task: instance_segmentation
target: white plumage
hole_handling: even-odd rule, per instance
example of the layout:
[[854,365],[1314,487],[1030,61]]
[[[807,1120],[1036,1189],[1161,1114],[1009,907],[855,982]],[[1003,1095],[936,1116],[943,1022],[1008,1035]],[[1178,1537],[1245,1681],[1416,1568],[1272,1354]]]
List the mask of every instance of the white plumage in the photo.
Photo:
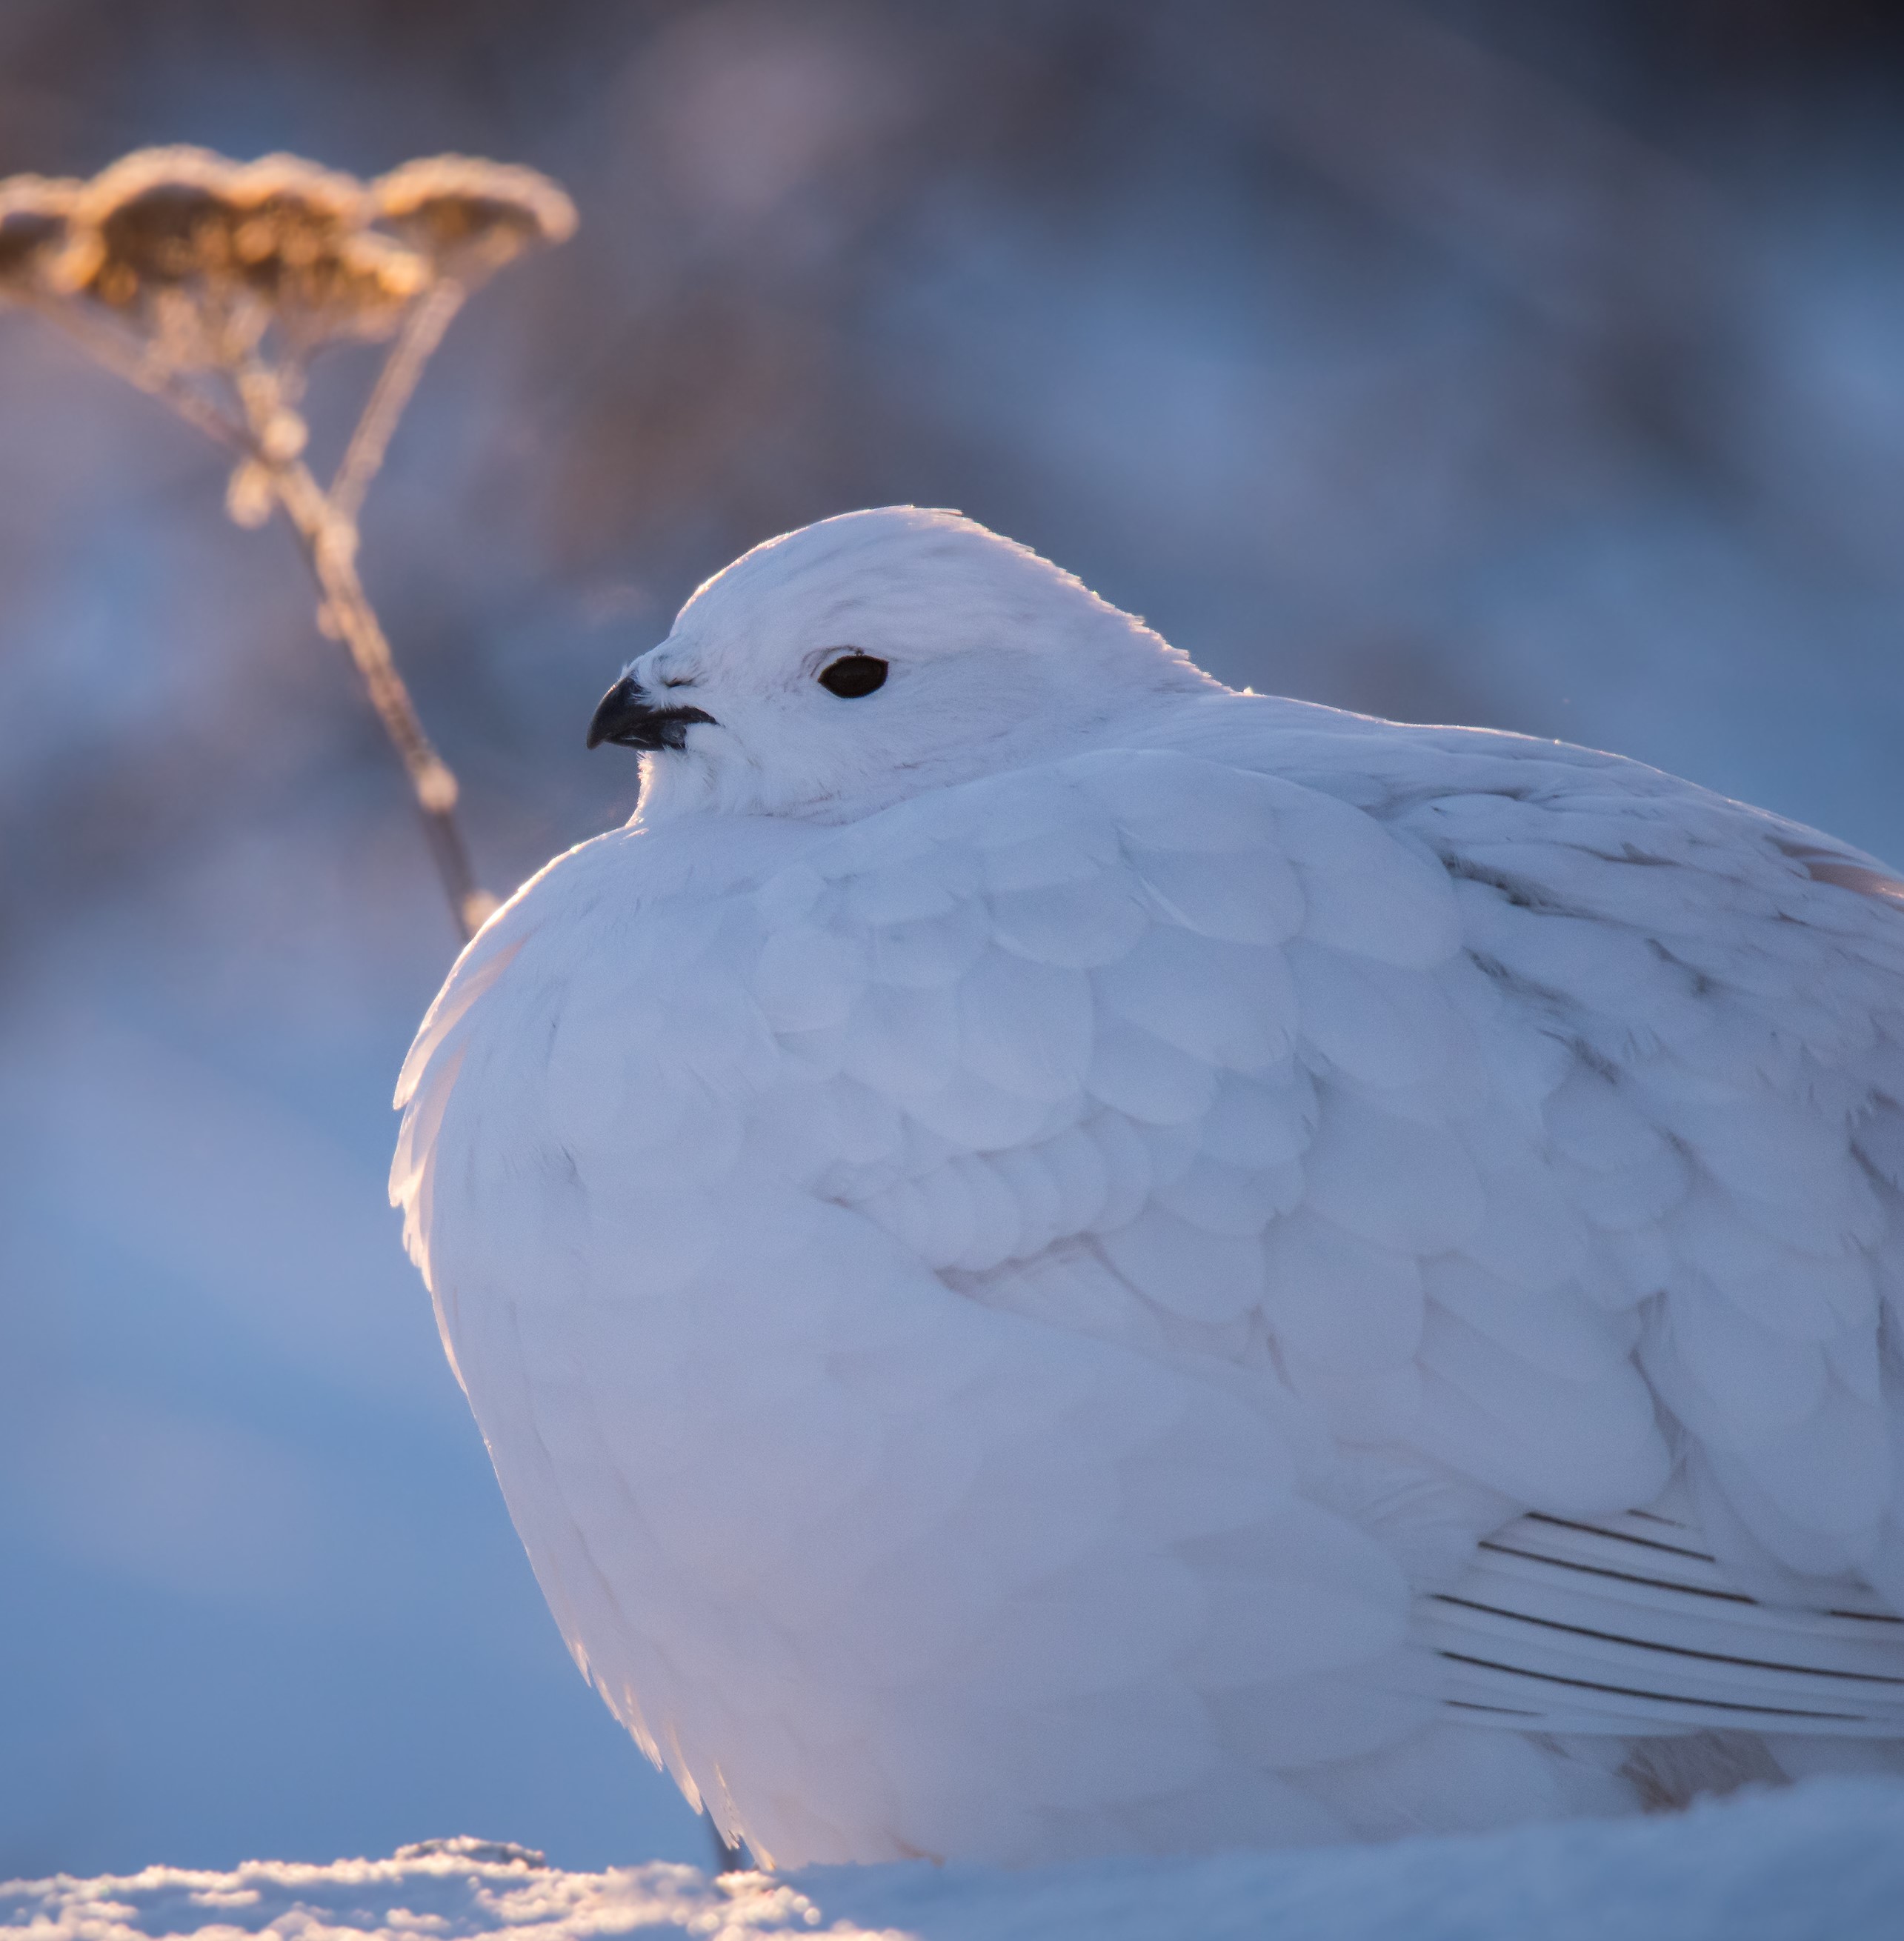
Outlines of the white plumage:
[[704,587],[606,702],[597,726],[646,749],[642,815],[550,864],[465,951],[410,1054],[393,1192],[521,1535],[576,1659],[645,1750],[765,1860],[1027,1859],[1323,1840],[1654,1805],[1743,1779],[1904,1760],[1904,888],[1878,864],[1814,833],[1615,757],[1481,731],[1409,727],[1230,691],[1048,564],[953,515],[897,509],[835,518],[759,548]]

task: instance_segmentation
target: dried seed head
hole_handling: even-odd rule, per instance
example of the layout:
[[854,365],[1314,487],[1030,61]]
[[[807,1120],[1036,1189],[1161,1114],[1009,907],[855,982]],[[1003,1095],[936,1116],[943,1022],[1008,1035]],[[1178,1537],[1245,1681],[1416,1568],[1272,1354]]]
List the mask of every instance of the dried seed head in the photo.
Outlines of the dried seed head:
[[76,286],[97,252],[136,276],[160,283],[182,282],[194,276],[241,275],[268,289],[283,273],[307,267],[368,218],[365,191],[354,178],[283,154],[242,165],[203,149],[179,146],[138,151],[121,158],[84,186],[73,214],[76,240],[84,231],[90,246],[76,252],[72,272]]
[[188,365],[222,362],[252,345],[270,322],[280,322],[304,350],[332,336],[386,337],[396,330],[405,307],[430,280],[426,258],[365,229],[372,210],[364,186],[353,177],[283,154],[241,165],[197,148],[176,147],[139,151],[115,164],[78,191],[56,273],[63,287],[117,310],[128,322],[160,336],[176,362]]
[[371,185],[370,191],[378,220],[417,249],[429,255],[442,272],[472,286],[527,249],[565,241],[576,228],[576,212],[568,196],[549,179],[529,168],[457,155],[444,155],[408,162]]
[[135,151],[107,168],[81,189],[72,211],[69,242],[58,267],[59,280],[69,291],[87,294],[116,309],[127,310],[160,287],[180,285],[203,272],[231,226],[232,212],[225,195],[233,166],[207,150],[176,147]]
[[356,179],[289,157],[277,155],[237,170],[233,196],[243,215],[232,240],[243,276],[268,296],[286,329],[306,347],[332,338],[386,338],[398,328],[405,310],[432,279],[426,258],[366,230],[373,211],[368,194]]
[[46,289],[48,265],[66,241],[68,218],[81,185],[74,181],[23,175],[0,183],[0,296],[37,293]]
[[426,258],[387,238],[365,231],[343,237],[335,250],[313,264],[291,289],[280,289],[279,311],[290,333],[307,345],[338,336],[377,341],[394,333],[408,307],[434,279]]
[[316,348],[335,338],[387,339],[440,276],[471,286],[526,249],[566,239],[576,223],[573,205],[555,184],[532,170],[451,155],[407,164],[368,188],[354,177],[283,154],[241,164],[198,147],[173,146],[135,151],[84,184],[20,177],[0,185],[0,296],[8,291],[75,298],[110,310],[175,370],[239,368],[276,326],[295,368]]

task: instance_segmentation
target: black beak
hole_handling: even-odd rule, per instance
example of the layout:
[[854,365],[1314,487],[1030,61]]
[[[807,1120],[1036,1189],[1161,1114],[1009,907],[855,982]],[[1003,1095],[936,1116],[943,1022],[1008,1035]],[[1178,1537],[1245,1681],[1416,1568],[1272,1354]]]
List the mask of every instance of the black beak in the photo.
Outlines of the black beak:
[[588,727],[586,746],[591,750],[605,741],[643,752],[679,749],[683,747],[686,728],[695,723],[712,723],[714,718],[695,707],[655,707],[631,677],[625,676],[607,692],[596,709]]

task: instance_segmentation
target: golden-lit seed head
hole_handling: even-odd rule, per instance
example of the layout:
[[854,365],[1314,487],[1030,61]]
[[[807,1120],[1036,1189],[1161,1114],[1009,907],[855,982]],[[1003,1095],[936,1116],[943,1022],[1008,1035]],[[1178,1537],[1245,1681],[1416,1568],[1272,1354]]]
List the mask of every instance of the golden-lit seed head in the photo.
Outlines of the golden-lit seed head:
[[104,307],[148,338],[173,368],[234,368],[277,324],[298,361],[322,344],[338,338],[383,339],[396,334],[414,303],[442,276],[471,286],[527,249],[566,240],[576,225],[574,206],[557,185],[529,168],[446,155],[409,162],[368,188],[354,177],[283,154],[241,164],[201,148],[172,146],[135,151],[84,183],[20,177],[0,185],[0,291],[76,297]]
[[429,255],[442,271],[466,283],[479,280],[527,249],[565,241],[574,231],[577,220],[573,203],[557,185],[533,169],[457,155],[444,155],[408,162],[372,184],[370,193],[378,219],[413,246]]
[[57,270],[60,283],[69,292],[86,293],[115,308],[127,309],[150,286],[180,283],[200,271],[216,234],[228,225],[230,212],[225,194],[234,166],[209,151],[181,146],[137,151],[119,160],[81,188],[71,214],[69,242]]
[[389,336],[398,328],[408,308],[432,280],[432,268],[424,257],[391,240],[369,232],[359,232],[342,238],[335,250],[300,276],[292,301],[280,300],[285,322],[294,334],[308,338],[346,335],[372,340]]
[[23,295],[44,289],[49,264],[66,240],[69,215],[81,185],[77,182],[26,175],[0,182],[0,298],[10,292]]
[[[355,178],[283,154],[240,164],[202,149],[176,147],[140,151],[120,160],[80,189],[57,272],[63,285],[146,326],[154,322],[164,292],[184,292],[201,310],[201,350],[222,340],[225,320],[258,303],[307,347],[331,336],[382,337],[396,330],[405,307],[429,280],[426,260],[365,230],[372,212],[365,189]],[[185,335],[174,322],[171,336],[182,346]]]

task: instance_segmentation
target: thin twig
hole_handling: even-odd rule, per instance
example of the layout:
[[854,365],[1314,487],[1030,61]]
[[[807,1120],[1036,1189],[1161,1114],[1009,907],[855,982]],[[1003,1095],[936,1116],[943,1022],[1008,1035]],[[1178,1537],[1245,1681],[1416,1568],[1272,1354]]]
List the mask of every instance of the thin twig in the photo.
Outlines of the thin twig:
[[33,296],[28,298],[36,311],[75,341],[97,361],[145,392],[166,403],[186,421],[227,447],[255,457],[258,449],[255,437],[249,426],[227,414],[215,402],[184,381],[174,368],[159,361],[151,350],[141,351],[113,329],[95,322],[71,306]]
[[411,779],[432,856],[463,941],[467,942],[497,905],[495,899],[478,885],[455,813],[459,790],[455,775],[435,749],[423,726],[355,567],[358,533],[354,521],[339,514],[301,459],[273,452],[268,429],[280,408],[280,392],[275,374],[254,360],[246,360],[234,374],[257,457],[288,518],[320,594],[320,622],[345,643],[388,738]]
[[463,940],[466,942],[495,907],[495,899],[478,885],[455,813],[459,791],[456,778],[430,742],[393,661],[390,646],[355,568],[355,527],[337,518],[310,472],[301,460],[266,462],[279,502],[284,507],[322,599],[322,616],[347,646],[383,726],[411,781],[432,855]]
[[334,510],[345,520],[354,521],[368,488],[384,461],[391,437],[425,367],[465,298],[463,286],[451,278],[440,277],[411,311],[381,369],[332,481],[329,497]]
[[[237,373],[237,387],[246,417],[234,419],[152,356],[64,304],[35,300],[34,307],[106,367],[167,405],[188,423],[265,469],[320,593],[321,613],[349,650],[375,711],[411,781],[434,860],[462,941],[467,942],[497,905],[494,897],[478,887],[456,815],[458,784],[424,731],[355,567],[356,526],[350,512],[339,513],[300,460],[274,457],[267,449],[267,428],[282,392],[275,377],[254,363]],[[424,363],[460,299],[445,307],[432,336],[414,356],[412,368],[387,403],[377,458]],[[362,475],[366,485],[377,468],[373,457]]]

